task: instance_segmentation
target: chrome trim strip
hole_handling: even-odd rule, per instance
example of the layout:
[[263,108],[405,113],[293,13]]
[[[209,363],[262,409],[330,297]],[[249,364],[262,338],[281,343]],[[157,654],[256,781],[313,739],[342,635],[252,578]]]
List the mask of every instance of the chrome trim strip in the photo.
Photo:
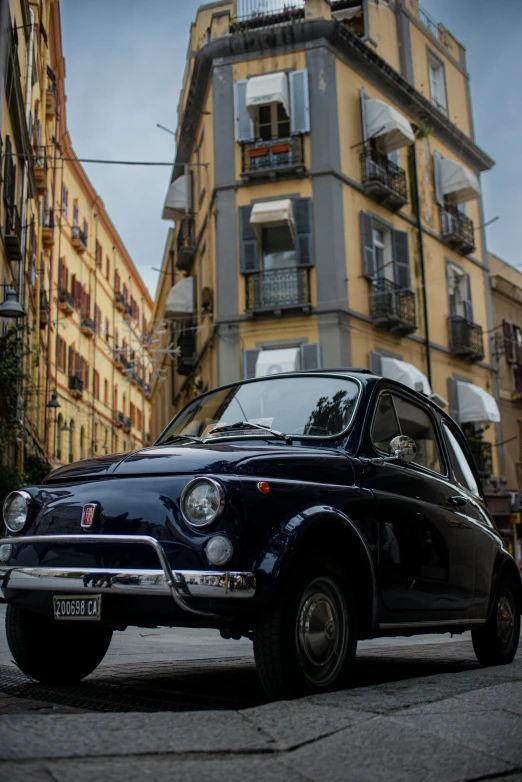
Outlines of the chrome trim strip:
[[414,628],[433,627],[453,625],[471,625],[482,624],[486,622],[486,619],[452,619],[450,620],[443,620],[416,622],[394,623],[382,623],[378,625],[379,629],[391,629]]
[[[92,594],[110,589],[113,593],[131,595],[169,596],[171,593],[162,570],[111,569],[89,568],[64,568],[18,567],[0,566],[0,578],[7,575],[7,582],[3,584],[3,588],[73,593]],[[184,597],[250,599],[255,593],[255,576],[248,572],[196,571],[175,571],[174,575],[178,587]]]
[[[143,536],[82,534],[80,535],[43,535],[0,538],[0,544],[22,545],[36,543],[64,543],[84,544],[88,543],[105,544],[136,544],[147,545],[153,548],[158,558],[166,584],[177,607],[191,614],[214,619],[221,618],[217,614],[198,610],[188,605],[185,598],[189,596],[195,596],[191,588],[199,585],[193,582],[190,573],[200,574],[200,571],[178,571],[175,576],[162,546],[156,539],[149,536]],[[4,565],[0,570],[4,577],[3,589],[8,585],[13,573],[22,570],[34,571],[39,569],[31,568],[15,568]],[[98,569],[94,569],[94,573],[102,573],[105,571]],[[50,568],[44,570],[55,572],[55,569]],[[226,578],[227,573],[219,574]],[[253,576],[255,589],[255,577],[251,574],[247,574]],[[186,572],[188,580],[185,576]]]

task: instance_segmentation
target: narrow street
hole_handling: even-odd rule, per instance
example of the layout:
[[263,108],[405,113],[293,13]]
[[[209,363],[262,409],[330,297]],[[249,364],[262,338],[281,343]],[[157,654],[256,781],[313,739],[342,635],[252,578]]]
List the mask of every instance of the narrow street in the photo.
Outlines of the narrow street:
[[519,657],[512,666],[479,669],[469,637],[432,636],[371,641],[360,644],[353,684],[349,690],[290,702],[267,704],[258,681],[249,641],[224,641],[209,631],[132,630],[117,635],[103,665],[82,684],[72,687],[47,687],[32,682],[13,665],[3,634],[0,650],[0,779],[65,782],[96,778],[106,780],[177,779],[220,780],[231,774],[265,780],[453,780],[505,779],[514,782],[522,780],[520,720],[522,713],[522,661]]

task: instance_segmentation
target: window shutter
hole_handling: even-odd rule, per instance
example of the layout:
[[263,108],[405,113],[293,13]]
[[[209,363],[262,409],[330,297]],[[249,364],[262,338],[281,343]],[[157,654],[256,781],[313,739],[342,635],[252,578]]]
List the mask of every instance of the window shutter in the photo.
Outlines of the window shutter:
[[380,354],[374,351],[369,351],[369,369],[377,375],[382,375],[382,358]]
[[296,241],[297,261],[299,266],[313,266],[312,231],[312,207],[310,198],[302,198],[294,201],[294,213],[296,232]]
[[509,363],[515,363],[516,361],[515,351],[514,330],[512,322],[504,319],[503,323],[504,345],[506,360]]
[[320,343],[313,343],[311,344],[303,344],[300,349],[301,357],[301,369],[308,370],[321,368],[321,360]]
[[256,348],[254,349],[243,349],[243,379],[255,378],[255,369],[258,356],[261,350]]
[[367,125],[366,115],[365,98],[364,88],[362,86],[359,91],[360,97],[361,122],[362,130],[362,137],[364,144],[368,140]]
[[388,160],[394,165],[398,167],[400,167],[400,151],[401,150],[397,149],[388,153],[387,156]]
[[464,304],[465,319],[473,323],[473,314],[472,299],[471,282],[470,275],[466,273],[466,288],[467,296]]
[[290,105],[290,122],[291,134],[305,133],[310,132],[309,90],[308,87],[308,69],[301,70],[290,72],[289,77]]
[[373,245],[372,218],[364,212],[360,212],[360,228],[361,238],[362,260],[363,275],[369,279],[374,279],[375,275],[375,263]]
[[457,381],[453,378],[448,378],[448,387],[449,409],[450,416],[458,423],[459,421],[459,415],[458,392]]
[[393,258],[395,282],[402,290],[410,290],[411,288],[408,237],[408,232],[393,230]]
[[450,263],[446,261],[446,275],[448,295],[448,311],[450,316],[456,316],[456,283],[450,279],[453,274],[452,267]]
[[440,206],[444,206],[444,198],[442,178],[442,169],[441,165],[442,157],[436,150],[433,154],[434,176],[435,193],[435,197],[436,201]]
[[255,237],[250,227],[250,218],[252,207],[250,206],[239,207],[240,241],[240,273],[247,273],[256,271],[260,268],[259,249]]
[[235,103],[236,125],[236,142],[252,141],[255,137],[254,125],[246,108],[246,92],[247,80],[235,81]]

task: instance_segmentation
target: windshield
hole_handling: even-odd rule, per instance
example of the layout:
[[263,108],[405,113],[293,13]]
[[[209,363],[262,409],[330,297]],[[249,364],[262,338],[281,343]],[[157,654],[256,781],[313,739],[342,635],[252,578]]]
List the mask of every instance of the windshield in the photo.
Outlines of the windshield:
[[[255,424],[290,435],[324,437],[338,434],[347,428],[359,393],[359,385],[353,380],[347,378],[312,376],[295,376],[265,379],[221,389],[194,400],[173,420],[156,444],[165,444],[182,436],[215,439],[233,436],[263,436],[262,430],[244,426],[245,422]],[[233,428],[233,424],[239,424],[236,432]],[[219,427],[228,427],[220,433]]]

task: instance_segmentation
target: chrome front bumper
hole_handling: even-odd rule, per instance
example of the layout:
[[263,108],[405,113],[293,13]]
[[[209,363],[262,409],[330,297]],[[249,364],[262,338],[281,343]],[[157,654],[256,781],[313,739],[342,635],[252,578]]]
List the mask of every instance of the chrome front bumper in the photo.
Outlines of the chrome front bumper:
[[58,535],[0,538],[0,544],[16,545],[37,543],[92,544],[135,544],[148,545],[154,549],[162,568],[155,570],[86,568],[57,568],[0,566],[0,589],[49,591],[55,594],[63,593],[84,594],[106,592],[131,595],[171,596],[178,607],[189,613],[218,619],[216,614],[199,610],[187,604],[187,598],[242,599],[254,597],[256,589],[255,576],[249,572],[193,571],[172,571],[162,545],[150,536],[86,535]]

